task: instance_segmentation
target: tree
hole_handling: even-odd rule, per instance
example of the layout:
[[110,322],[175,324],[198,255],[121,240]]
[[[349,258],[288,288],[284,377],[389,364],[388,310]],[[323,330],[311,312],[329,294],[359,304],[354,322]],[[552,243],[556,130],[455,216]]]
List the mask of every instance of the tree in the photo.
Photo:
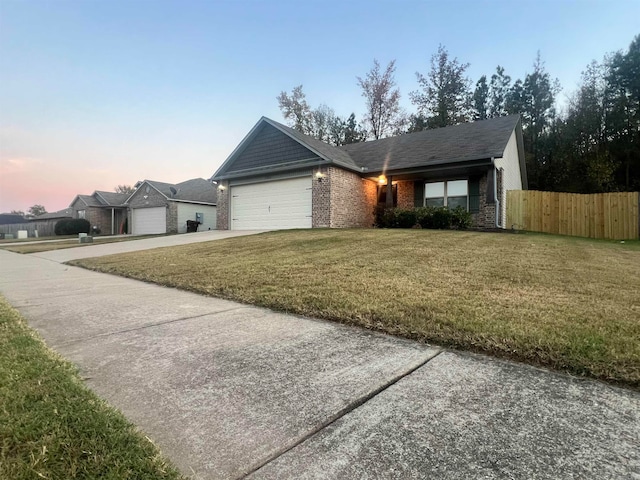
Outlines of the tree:
[[351,113],[351,114],[347,120],[344,124],[344,132],[343,141],[342,145],[350,144],[354,143],[363,142],[366,140],[367,133],[365,128],[361,125],[357,123],[355,117],[355,113]]
[[302,85],[295,86],[289,96],[284,90],[276,97],[278,101],[280,109],[284,117],[288,122],[291,127],[300,132],[306,134],[311,134],[312,130],[313,118],[311,110],[306,100],[306,96],[302,90]]
[[606,89],[604,72],[606,67],[593,61],[583,73],[580,87],[570,100],[561,133],[561,139],[564,144],[565,163],[567,172],[567,178],[563,190],[585,193],[593,193],[610,191],[615,188],[614,175],[616,167],[615,163],[611,157],[607,143],[605,128],[605,101]]
[[473,95],[474,117],[475,120],[481,120],[489,118],[490,113],[489,110],[489,86],[487,85],[486,76],[482,75],[478,81]]
[[422,131],[428,129],[428,120],[424,115],[420,114],[413,114],[409,116],[408,123],[408,127],[406,133],[413,133]]
[[356,77],[359,85],[362,89],[362,95],[366,100],[366,106],[365,123],[369,128],[374,139],[383,138],[400,127],[406,118],[399,105],[400,95],[399,89],[395,88],[396,84],[394,77],[395,69],[395,60],[391,61],[382,73],[378,60],[374,59],[374,65],[364,78]]
[[411,100],[418,108],[418,113],[426,117],[430,129],[463,123],[471,118],[471,97],[470,80],[464,75],[469,64],[462,64],[455,58],[451,60],[445,46],[439,45],[437,53],[431,57],[431,71],[425,76],[416,71],[417,81],[422,89],[410,93]]
[[113,190],[117,193],[130,195],[131,194],[135,191],[135,187],[128,185],[117,185]]
[[43,205],[37,204],[35,204],[28,209],[28,213],[33,216],[38,216],[47,213],[46,209]]
[[526,75],[524,82],[517,80],[509,92],[506,99],[506,108],[509,113],[518,113],[522,116],[525,153],[530,189],[543,189],[545,182],[544,177],[548,159],[541,154],[540,145],[543,134],[552,124],[555,118],[555,98],[560,89],[558,81],[552,81],[549,73],[545,71],[539,52],[533,65],[534,69],[532,73]]
[[12,215],[19,215],[24,217],[25,215],[24,211],[20,210],[11,210],[10,213]]
[[558,81],[552,81],[549,74],[544,70],[544,64],[541,60],[539,51],[533,66],[535,71],[525,77],[524,86],[525,109],[523,113],[531,131],[532,138],[535,140],[544,130],[548,126],[555,116],[555,98],[560,89]]
[[510,89],[511,77],[504,73],[504,68],[500,66],[497,66],[496,73],[492,75],[489,87],[489,117],[493,118],[507,115],[507,97]]
[[308,134],[322,141],[329,143],[333,143],[331,138],[335,133],[337,128],[339,128],[342,120],[335,114],[334,110],[323,104],[311,112],[311,119]]
[[617,174],[617,183],[625,190],[640,189],[640,34],[632,40],[627,53],[617,52],[611,57],[608,63],[609,71],[606,80],[606,134],[609,141],[611,154],[620,164],[620,168]]

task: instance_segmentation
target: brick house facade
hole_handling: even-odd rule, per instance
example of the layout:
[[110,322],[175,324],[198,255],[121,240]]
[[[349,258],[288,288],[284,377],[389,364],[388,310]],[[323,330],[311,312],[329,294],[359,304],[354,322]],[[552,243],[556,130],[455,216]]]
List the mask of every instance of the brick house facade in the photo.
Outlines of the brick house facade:
[[[280,206],[278,198],[296,198],[290,206],[292,212],[309,208],[310,226],[301,214],[299,226],[280,227],[276,224],[267,228],[366,228],[374,225],[375,210],[386,191],[385,176],[391,179],[394,192],[394,205],[400,208],[411,208],[426,205],[425,192],[435,184],[442,185],[443,192],[454,191],[454,186],[466,188],[466,201],[474,227],[489,228],[501,227],[507,189],[526,189],[520,116],[511,116],[357,144],[334,147],[263,117],[211,178],[218,183],[217,229],[231,229],[230,217],[238,195],[243,197],[243,202],[253,201],[255,208],[244,203],[238,226],[251,225],[251,215],[255,215],[255,225],[264,225],[273,204]],[[286,191],[284,178],[309,178],[309,195]],[[451,205],[460,204],[460,194],[451,193]],[[233,195],[235,185],[242,185],[242,194]],[[439,204],[448,205],[448,194],[444,193]]]
[[112,235],[123,233],[124,223],[127,216],[127,207],[123,205],[127,195],[110,192],[101,192],[97,191],[90,195],[77,195],[70,206],[73,218],[83,218],[90,222],[91,228],[95,227],[100,231],[102,235]]

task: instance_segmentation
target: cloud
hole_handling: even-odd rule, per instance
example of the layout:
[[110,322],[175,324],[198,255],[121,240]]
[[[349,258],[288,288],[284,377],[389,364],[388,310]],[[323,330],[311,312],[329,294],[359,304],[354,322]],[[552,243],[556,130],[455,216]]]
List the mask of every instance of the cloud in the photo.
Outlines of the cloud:
[[0,158],[0,175],[4,176],[7,175],[11,175],[36,171],[44,162],[40,159],[32,158],[8,158],[6,159]]

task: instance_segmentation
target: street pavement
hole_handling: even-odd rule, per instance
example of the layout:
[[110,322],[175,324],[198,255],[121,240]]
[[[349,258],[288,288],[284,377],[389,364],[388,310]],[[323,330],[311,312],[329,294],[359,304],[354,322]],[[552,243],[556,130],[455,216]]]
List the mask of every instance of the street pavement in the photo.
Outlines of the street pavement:
[[198,479],[378,479],[425,479],[640,478],[640,393],[490,357],[452,351],[334,323],[295,316],[64,265],[67,260],[114,253],[224,238],[240,232],[204,232],[23,255],[0,250],[0,293],[20,311],[51,347],[78,365],[87,384],[143,430],[185,475]]

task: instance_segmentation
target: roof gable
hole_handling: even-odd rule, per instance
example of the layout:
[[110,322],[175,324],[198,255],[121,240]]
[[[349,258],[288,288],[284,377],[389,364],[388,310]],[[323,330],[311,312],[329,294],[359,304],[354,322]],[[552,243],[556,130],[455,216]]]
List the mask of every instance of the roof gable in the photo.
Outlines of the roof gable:
[[102,204],[99,201],[91,195],[86,195],[78,194],[71,203],[69,207],[74,207],[78,201],[81,203],[76,206],[81,209],[85,207],[94,206],[98,206]]
[[333,163],[348,168],[359,171],[359,167],[355,165],[347,153],[340,150],[335,147],[264,117],[263,116],[211,178],[218,179],[246,174],[255,174],[265,170],[271,170],[280,168],[290,169],[322,164]]
[[129,195],[120,193],[113,192],[99,191],[95,191],[93,195],[98,201],[104,205],[109,206],[120,206],[124,204]]
[[215,205],[217,201],[217,188],[208,181],[202,178],[195,178],[176,184],[147,180],[137,183],[136,191],[131,194],[125,201],[129,202],[131,198],[139,192],[145,192],[145,185],[156,190],[169,201],[176,201],[206,203]]

